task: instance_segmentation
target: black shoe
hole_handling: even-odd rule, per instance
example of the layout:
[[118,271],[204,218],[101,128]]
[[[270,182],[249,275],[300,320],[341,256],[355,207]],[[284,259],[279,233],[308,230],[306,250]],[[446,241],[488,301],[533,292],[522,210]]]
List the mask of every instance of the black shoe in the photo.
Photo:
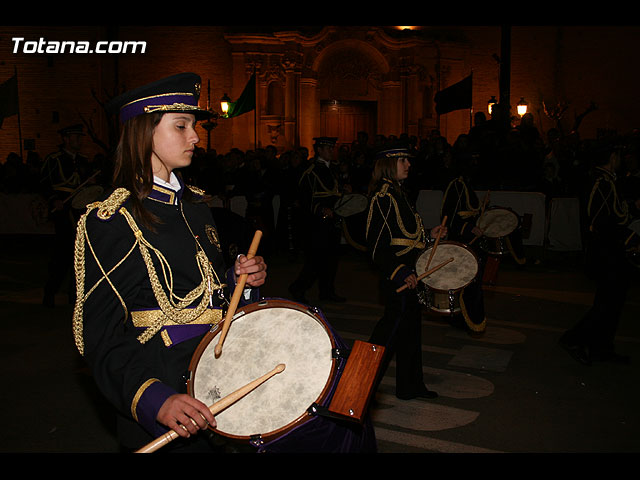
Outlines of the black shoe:
[[346,301],[346,298],[340,296],[334,293],[335,294],[324,295],[320,295],[319,297],[320,301],[327,301],[341,303]]
[[558,344],[565,350],[577,361],[582,364],[587,366],[591,366],[591,358],[587,347],[583,345],[577,344],[573,344],[561,339]]
[[416,398],[434,399],[438,397],[437,393],[428,389],[425,385],[413,391],[404,393],[396,392],[396,397],[402,400],[408,400]]
[[292,297],[296,302],[302,303],[308,305],[311,303],[306,299],[304,295],[304,291],[298,289],[292,286],[289,286],[288,290]]

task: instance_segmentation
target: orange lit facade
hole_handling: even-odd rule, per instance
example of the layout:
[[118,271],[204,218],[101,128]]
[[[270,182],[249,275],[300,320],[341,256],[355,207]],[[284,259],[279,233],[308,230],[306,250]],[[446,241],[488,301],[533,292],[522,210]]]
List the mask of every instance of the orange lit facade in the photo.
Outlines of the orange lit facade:
[[[226,92],[233,101],[239,97],[252,73],[256,72],[256,110],[237,117],[219,120],[210,133],[200,129],[201,145],[222,153],[234,148],[246,150],[273,144],[280,152],[296,146],[312,147],[312,137],[325,135],[339,137],[339,144],[351,144],[359,131],[367,131],[371,143],[376,135],[407,134],[426,139],[434,129],[440,131],[450,143],[471,127],[473,112],[486,111],[489,98],[499,95],[500,52],[500,27],[374,27],[370,26],[282,27],[247,28],[215,26],[137,27],[10,27],[0,27],[0,83],[18,72],[21,115],[5,118],[0,133],[0,158],[3,162],[9,152],[35,150],[42,156],[56,149],[59,141],[56,131],[66,125],[85,122],[94,138],[87,137],[84,148],[89,156],[105,151],[100,145],[111,145],[116,135],[112,124],[105,115],[100,104],[118,92],[181,71],[196,71],[203,79],[201,103],[219,111],[219,100]],[[595,137],[602,128],[624,132],[633,128],[639,100],[634,96],[635,65],[628,61],[640,35],[638,27],[516,27],[512,28],[510,101],[514,117],[517,100],[525,97],[541,132],[559,123],[544,112],[557,105],[569,105],[562,122],[569,124],[594,101],[599,108],[585,117],[581,127],[582,137]],[[32,40],[114,41],[145,41],[145,53],[106,54],[16,52],[16,37]],[[473,108],[439,116],[435,113],[434,94],[473,72]]]

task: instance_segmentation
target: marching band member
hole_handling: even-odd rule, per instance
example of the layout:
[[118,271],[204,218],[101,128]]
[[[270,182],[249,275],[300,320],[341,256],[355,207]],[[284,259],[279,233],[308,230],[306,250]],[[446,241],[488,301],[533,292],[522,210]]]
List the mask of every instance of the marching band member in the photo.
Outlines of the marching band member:
[[337,139],[333,137],[320,137],[314,139],[315,156],[309,168],[302,174],[299,183],[301,210],[305,213],[302,221],[304,236],[304,265],[297,278],[289,287],[289,291],[296,301],[309,304],[304,294],[317,279],[319,290],[319,300],[341,302],[346,300],[335,292],[335,278],[337,273],[340,241],[342,232],[339,221],[333,210],[338,199],[342,196],[337,179],[331,170],[331,164]]
[[[410,165],[410,155],[405,148],[381,151],[377,158],[372,177],[372,191],[366,228],[366,237],[368,250],[380,273],[381,287],[385,300],[385,314],[377,323],[368,342],[385,346],[385,362],[389,361],[392,355],[396,354],[396,396],[401,399],[421,398],[436,398],[437,393],[428,389],[424,384],[422,366],[421,308],[416,291],[418,283],[415,267],[417,258],[426,245],[427,238],[421,219],[412,206],[402,188],[402,182],[407,178]],[[446,228],[439,225],[430,230],[430,237],[436,238],[441,229],[441,235],[446,235]],[[408,288],[398,293],[397,289],[405,284]]]
[[629,205],[622,200],[619,192],[621,159],[618,151],[605,153],[595,168],[595,177],[587,205],[587,211],[589,226],[586,255],[588,272],[594,277],[596,285],[595,297],[591,308],[577,324],[563,334],[559,341],[560,345],[575,359],[582,364],[589,365],[594,361],[609,361],[626,363],[630,360],[614,351],[614,340],[626,298],[631,279],[631,265],[627,260],[625,243],[629,231],[627,227],[631,218],[629,214]]
[[[462,323],[470,334],[477,335],[484,333],[486,329],[486,320],[482,287],[482,282],[487,256],[476,244],[472,244],[474,239],[480,237],[483,233],[480,228],[475,225],[477,219],[482,209],[474,190],[470,188],[467,181],[463,176],[459,176],[449,183],[444,193],[441,211],[441,218],[447,217],[448,240],[462,243],[469,246],[476,255],[478,262],[478,273],[475,280],[464,289],[460,296],[461,312]],[[453,321],[457,323],[457,317]]]
[[126,451],[137,449],[171,429],[180,436],[168,449],[179,451],[211,451],[207,436],[195,434],[216,422],[207,405],[186,394],[185,376],[194,351],[204,334],[220,321],[238,275],[247,274],[244,302],[257,301],[257,288],[266,281],[266,265],[260,255],[249,259],[241,254],[230,269],[225,268],[217,229],[207,205],[195,202],[204,192],[185,186],[177,170],[189,165],[199,137],[195,129],[197,120],[207,118],[208,112],[199,108],[200,77],[189,72],[166,78],[123,94],[112,101],[110,106],[118,112],[123,125],[121,137],[115,155],[114,188],[103,200],[90,204],[78,224],[75,249],[76,293],[73,327],[77,348],[84,357],[100,390],[117,411],[118,440]]

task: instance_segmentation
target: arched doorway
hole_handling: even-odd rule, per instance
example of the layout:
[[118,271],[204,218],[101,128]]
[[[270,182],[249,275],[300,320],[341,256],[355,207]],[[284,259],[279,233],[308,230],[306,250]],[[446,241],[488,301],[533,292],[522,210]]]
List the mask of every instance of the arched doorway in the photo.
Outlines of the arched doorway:
[[349,145],[356,140],[358,132],[365,131],[371,139],[375,135],[377,126],[377,102],[373,101],[348,101],[326,100],[321,102],[320,122],[320,128],[321,136],[338,137],[338,145]]

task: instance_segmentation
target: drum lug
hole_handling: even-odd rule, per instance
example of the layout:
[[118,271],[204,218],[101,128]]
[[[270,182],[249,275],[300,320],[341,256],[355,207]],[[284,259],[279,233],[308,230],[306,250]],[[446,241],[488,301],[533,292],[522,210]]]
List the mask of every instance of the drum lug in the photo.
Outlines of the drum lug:
[[350,350],[346,349],[344,350],[339,348],[336,348],[332,349],[332,358],[335,359],[347,359],[349,356]]
[[249,442],[252,446],[256,447],[260,447],[264,445],[264,441],[260,434],[255,434],[251,436]]
[[455,309],[455,293],[453,290],[449,290],[448,292],[449,300],[449,309],[451,316],[453,316]]

